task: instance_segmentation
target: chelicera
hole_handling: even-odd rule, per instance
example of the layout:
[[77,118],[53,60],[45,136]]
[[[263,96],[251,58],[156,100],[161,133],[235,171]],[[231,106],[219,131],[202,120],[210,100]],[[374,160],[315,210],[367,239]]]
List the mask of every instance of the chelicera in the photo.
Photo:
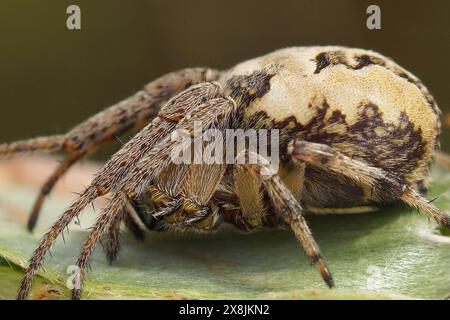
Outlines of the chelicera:
[[[224,221],[246,231],[263,226],[272,227],[286,225],[290,227],[327,285],[333,287],[333,279],[305,220],[305,213],[355,213],[372,211],[388,203],[403,202],[415,208],[444,227],[450,228],[450,218],[421,195],[427,190],[430,167],[439,146],[440,112],[432,96],[418,79],[386,57],[371,51],[338,47],[298,47],[284,49],[242,63],[224,72],[205,68],[185,69],[168,74],[150,83],[133,96],[93,116],[64,135],[38,138],[0,145],[0,155],[39,150],[52,152],[65,151],[68,155],[42,188],[33,208],[28,227],[33,229],[44,199],[59,178],[76,162],[130,129],[142,129],[107,162],[89,185],[44,236],[32,256],[20,287],[18,299],[27,299],[33,278],[55,240],[84,208],[98,197],[109,194],[110,199],[99,215],[83,246],[77,261],[82,281],[86,266],[97,242],[102,236],[106,238],[105,253],[111,261],[116,258],[119,248],[119,231],[123,223],[138,239],[143,237],[142,224],[151,230],[194,230],[208,232],[215,230]],[[194,123],[201,120],[204,129],[279,129],[280,163],[278,170],[274,170],[267,158],[247,150],[245,154],[256,156],[256,163],[178,165],[171,162],[170,154],[176,146],[171,133],[181,130],[195,137]],[[80,299],[81,287],[73,290],[73,298]]]

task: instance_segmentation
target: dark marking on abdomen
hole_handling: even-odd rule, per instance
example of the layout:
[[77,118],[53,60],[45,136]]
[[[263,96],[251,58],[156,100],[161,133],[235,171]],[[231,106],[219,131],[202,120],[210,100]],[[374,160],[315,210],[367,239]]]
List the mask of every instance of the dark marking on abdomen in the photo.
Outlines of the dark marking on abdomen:
[[238,105],[243,108],[247,106],[256,99],[261,98],[270,90],[270,79],[277,74],[275,65],[270,67],[261,69],[256,71],[249,75],[235,76],[227,80],[225,90],[228,95],[235,100]]
[[[306,141],[325,144],[335,148],[350,157],[362,160],[371,165],[385,170],[403,178],[407,174],[416,169],[419,163],[426,155],[426,142],[422,137],[422,132],[420,128],[416,129],[406,113],[402,112],[396,123],[385,123],[382,113],[376,104],[368,102],[362,102],[358,107],[358,117],[355,123],[351,124],[347,123],[345,115],[338,110],[333,111],[331,117],[326,119],[327,111],[330,107],[325,99],[321,105],[310,106],[316,110],[316,115],[306,124],[299,124],[294,116],[289,117],[282,121],[276,121],[268,117],[266,113],[262,111],[255,114],[247,122],[253,126],[257,122],[260,128],[273,129],[280,129],[280,154],[286,154],[287,144],[295,137]],[[348,148],[340,150],[339,145],[352,145],[352,152],[350,155]],[[341,126],[342,130],[328,130],[337,126]]]

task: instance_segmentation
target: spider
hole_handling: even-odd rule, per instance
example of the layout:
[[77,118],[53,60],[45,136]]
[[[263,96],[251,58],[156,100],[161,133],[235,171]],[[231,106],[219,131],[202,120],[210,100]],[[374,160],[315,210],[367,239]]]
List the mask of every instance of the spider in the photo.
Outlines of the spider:
[[[109,260],[113,261],[118,255],[120,226],[124,223],[137,238],[143,238],[143,225],[150,230],[188,230],[212,232],[224,221],[246,231],[261,227],[287,226],[291,228],[309,258],[330,288],[334,286],[333,279],[304,217],[307,212],[314,214],[371,212],[389,203],[402,202],[418,210],[444,227],[450,228],[450,218],[421,195],[428,189],[430,166],[439,147],[440,111],[430,93],[416,77],[389,59],[373,51],[335,46],[285,48],[239,64],[225,72],[204,68],[186,69],[170,73],[150,83],[131,97],[96,114],[64,135],[44,137],[0,145],[0,155],[39,150],[48,152],[65,151],[68,155],[42,187],[31,214],[27,228],[33,229],[44,199],[59,178],[76,162],[130,129],[142,129],[104,164],[93,180],[43,237],[31,258],[21,283],[18,299],[27,299],[33,278],[55,240],[84,208],[98,197],[110,194],[109,202],[102,210],[83,245],[77,263],[81,285],[72,291],[72,299],[80,299],[87,262],[100,238],[105,237],[104,249]],[[244,156],[256,155],[256,163],[212,164],[175,164],[171,162],[171,153],[178,146],[171,133],[182,130],[192,137],[196,137],[194,123],[201,120],[203,130],[214,128],[222,132],[228,129],[277,129],[279,134],[280,166],[274,171],[268,157],[245,150]]]

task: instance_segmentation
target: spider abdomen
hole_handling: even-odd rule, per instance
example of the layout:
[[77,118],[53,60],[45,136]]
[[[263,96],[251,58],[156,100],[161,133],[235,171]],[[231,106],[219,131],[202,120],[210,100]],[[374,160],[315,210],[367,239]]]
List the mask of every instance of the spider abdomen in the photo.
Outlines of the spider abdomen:
[[[228,94],[235,99],[242,109],[244,126],[263,128],[280,129],[280,143],[282,155],[290,140],[295,138],[328,145],[348,156],[395,174],[407,184],[420,191],[424,191],[428,185],[429,168],[439,144],[438,139],[440,131],[440,111],[431,95],[419,79],[387,58],[372,51],[339,47],[295,47],[281,50],[240,64],[223,74],[221,80]],[[335,185],[349,186],[347,181],[341,181],[332,175],[311,169],[306,172],[305,194],[303,198],[322,205],[353,205],[372,200],[355,185],[347,201],[343,201],[344,191],[335,197],[329,195],[327,200],[321,198],[331,190],[346,190]]]

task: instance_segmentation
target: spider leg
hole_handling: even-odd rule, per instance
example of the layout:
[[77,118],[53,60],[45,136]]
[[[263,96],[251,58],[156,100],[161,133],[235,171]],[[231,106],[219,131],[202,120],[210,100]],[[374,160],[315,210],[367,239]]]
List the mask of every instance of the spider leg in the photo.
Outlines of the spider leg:
[[219,72],[209,69],[194,68],[186,69],[170,73],[146,85],[144,89],[132,96],[96,114],[74,128],[64,135],[44,137],[4,144],[0,145],[0,157],[22,152],[27,152],[40,150],[49,152],[64,151],[70,155],[55,171],[41,189],[40,193],[35,201],[28,223],[28,229],[32,231],[37,221],[45,196],[49,193],[56,182],[74,163],[88,154],[92,153],[102,145],[110,143],[126,131],[142,128],[149,120],[157,115],[160,106],[170,98],[194,84],[210,81],[217,78]]
[[123,222],[128,231],[132,233],[136,240],[142,241],[145,239],[145,235],[139,224],[135,220],[134,215],[137,215],[134,208],[131,203],[127,203],[122,211],[113,218],[108,228],[107,232],[104,233],[105,238],[101,243],[105,254],[110,264],[112,264],[116,259],[120,251],[121,233],[121,226]]
[[141,159],[145,158],[160,141],[164,139],[167,147],[170,144],[168,135],[179,125],[180,119],[189,114],[201,106],[205,101],[214,99],[218,97],[221,89],[217,83],[204,83],[191,87],[174,97],[164,106],[160,112],[160,116],[156,118],[118,151],[104,166],[94,179],[92,185],[100,186],[108,190],[115,190],[120,181],[129,174],[134,167]]
[[[159,117],[170,123],[172,127],[183,118],[185,114],[189,112],[192,108],[197,106],[203,100],[214,98],[219,95],[220,87],[214,83],[204,83],[197,86],[192,87],[174,98],[159,112]],[[129,213],[128,215],[117,215],[109,230],[107,243],[104,250],[111,263],[116,258],[119,248],[119,236],[121,222],[124,220],[129,228],[135,235],[138,239],[142,239],[144,236],[141,229],[135,222]],[[146,128],[137,136],[137,140],[144,144],[148,144],[148,136],[153,132],[164,132],[153,128]],[[128,211],[135,211],[131,204],[127,203]],[[120,159],[123,158],[120,150],[118,154],[114,156]],[[129,154],[131,150],[124,150],[123,154]],[[119,173],[116,170],[116,180]],[[145,217],[140,220],[146,221]],[[176,187],[176,182],[172,184]],[[110,165],[112,171],[113,165]],[[173,170],[168,171],[173,173]],[[141,213],[139,210],[137,214]],[[139,147],[142,149],[142,145]],[[149,145],[154,145],[154,143]]]
[[[206,165],[201,164],[197,165],[173,164],[169,164],[156,179],[155,184],[148,189],[154,204],[158,204],[159,210],[153,212],[151,221],[149,221],[147,226],[150,230],[155,222],[154,218],[162,219],[182,208],[182,215],[178,218],[186,223],[194,223],[202,219],[209,211],[208,205],[211,198],[225,171],[225,165],[216,164]],[[128,227],[135,235],[140,240],[144,236],[140,228],[133,219],[131,212],[135,212],[136,215],[143,214],[140,210],[135,210],[131,203],[127,203],[127,210],[130,214],[117,214],[109,226],[105,243],[103,248],[110,263],[115,260],[119,251],[119,236],[121,223],[124,219]],[[145,216],[140,218],[145,224],[149,217]],[[132,200],[135,206],[139,206],[136,200]],[[185,214],[189,215],[187,218]]]
[[[126,178],[121,181],[118,187],[118,191],[114,192],[108,205],[102,212],[91,232],[84,244],[77,262],[79,269],[80,281],[80,288],[74,289],[72,295],[73,299],[79,299],[81,294],[82,285],[86,266],[89,258],[93,251],[96,243],[104,230],[115,216],[122,211],[128,200],[127,196],[139,197],[150,185],[166,166],[168,166],[171,160],[170,156],[175,148],[179,146],[179,141],[175,139],[171,140],[166,137],[151,150],[144,158],[140,160],[127,176]],[[234,101],[230,98],[217,98],[208,101],[192,111],[189,116],[182,119],[176,128],[182,130],[193,136],[200,134],[194,130],[194,124],[198,121],[202,123],[205,129],[213,127],[220,128],[228,127],[231,119],[236,109]]]
[[57,221],[43,237],[40,242],[29,261],[29,266],[22,279],[17,299],[22,300],[26,299],[28,295],[33,277],[38,269],[40,267],[47,252],[51,247],[58,236],[80,212],[83,209],[97,197],[99,192],[94,188],[90,189],[77,199],[71,206]]
[[102,243],[104,251],[110,263],[111,263],[116,259],[120,249],[120,234],[122,223],[123,221],[130,232],[134,235],[137,240],[144,240],[145,235],[140,227],[136,222],[133,217],[133,213],[134,209],[130,203],[128,202],[125,206],[122,211],[113,218],[108,228],[105,239]]
[[[174,98],[158,113],[163,122],[167,122],[166,126],[166,130],[156,130],[153,128],[144,129],[136,138],[136,145],[140,150],[151,147],[157,142],[155,135],[151,136],[153,132],[159,133],[168,131],[172,131],[175,126],[186,114],[199,105],[202,101],[215,98],[219,95],[220,87],[217,83],[203,83],[192,87]],[[119,160],[123,160],[123,158],[134,152],[125,148],[113,157],[118,159],[111,159],[112,164],[107,164],[112,170]],[[139,238],[143,238],[143,234],[139,227],[129,215],[127,224],[131,230],[134,230],[134,234]],[[109,257],[111,252],[113,259],[115,258],[114,250],[108,250],[115,247],[114,241],[117,237],[111,235],[111,245],[107,246],[106,252]],[[118,179],[122,174],[122,170],[116,171],[114,177],[116,181],[104,181],[100,183],[106,185],[114,185]],[[179,172],[179,170],[165,170],[171,172]],[[155,142],[149,144],[152,138]],[[118,218],[121,221],[126,217]],[[175,181],[180,181],[178,176]],[[164,180],[172,180],[168,177]],[[104,178],[105,174],[100,176]]]
[[266,212],[266,206],[263,199],[262,187],[263,188],[261,180],[256,176],[250,172],[239,166],[237,166],[234,171],[234,183],[235,193],[237,196],[239,203],[240,214],[234,217],[239,217],[240,222],[239,225],[245,227],[246,230],[261,225],[263,217]]
[[[235,166],[233,174],[233,186],[231,192],[237,196],[237,201],[236,206],[239,209],[233,213],[233,217],[237,218],[236,222],[238,226],[248,230],[261,225],[263,223],[267,223],[266,219],[270,215],[265,198],[264,191],[261,180],[256,176],[247,170],[240,166]],[[283,182],[295,198],[300,201],[303,187],[303,180],[305,164],[298,161],[292,161],[279,168],[278,174]]]
[[16,141],[16,142],[0,144],[0,158],[6,157],[16,153],[30,152],[39,150],[40,151],[55,152],[63,150],[64,143],[66,138],[65,135],[55,135],[53,136],[40,137],[27,140]]
[[177,126],[175,132],[178,134],[165,138],[142,159],[135,165],[127,176],[119,184],[123,187],[119,189],[128,193],[135,193],[139,195],[143,194],[147,189],[155,180],[155,179],[172,160],[173,152],[176,148],[182,148],[190,145],[190,139],[183,138],[181,142],[177,137],[180,132],[184,136],[196,139],[201,137],[202,133],[197,131],[196,125],[201,124],[203,130],[214,128],[221,130],[229,127],[236,109],[236,105],[231,98],[222,97],[209,100],[205,102],[192,111],[189,116],[182,119]]
[[136,221],[137,217],[137,214],[135,209],[132,205],[131,203],[127,203],[126,208],[128,213],[125,218],[124,221],[125,221],[125,225],[129,231],[133,234],[136,240],[142,241],[146,238],[144,232]]
[[108,229],[106,233],[106,238],[104,242],[102,242],[103,248],[107,258],[110,264],[116,259],[120,249],[120,230],[122,223],[125,219],[128,214],[125,207],[115,216],[114,216],[109,224]]
[[[225,166],[218,164],[204,164],[198,165],[194,164],[187,166],[180,164],[175,166],[169,162],[168,155],[163,152],[152,150],[145,159],[138,163],[129,176],[130,180],[121,181],[126,191],[140,195],[149,190],[153,201],[157,203],[163,203],[162,207],[153,214],[154,218],[166,218],[180,209],[192,217],[184,219],[184,223],[200,226],[200,221],[211,212],[213,217],[216,210],[215,205],[207,206],[225,170]],[[222,130],[228,127],[236,108],[234,101],[229,98],[222,97],[209,100],[191,112],[189,118],[183,118],[177,127],[178,132],[184,132],[184,135],[195,140],[203,138],[195,127],[195,123],[200,123],[203,130],[212,128]],[[183,145],[175,139],[171,141],[167,140],[166,145],[162,150],[170,150]],[[192,141],[188,138],[188,144],[183,146],[191,148]],[[151,183],[156,179],[155,184]]]
[[290,190],[289,190],[280,177],[272,167],[271,163],[265,158],[259,155],[254,154],[257,160],[257,164],[241,164],[242,167],[258,177],[261,181],[268,194],[274,208],[291,228],[304,249],[309,258],[319,271],[323,279],[330,289],[334,286],[333,278],[325,262],[321,256],[319,247],[313,237],[310,229],[303,216],[303,210],[300,204],[295,198]]
[[450,229],[450,217],[436,207],[429,201],[394,175],[380,168],[373,167],[365,163],[346,156],[334,149],[326,145],[296,140],[291,143],[289,147],[289,151],[294,158],[305,162],[310,165],[337,173],[355,181],[357,184],[368,186],[373,190],[373,196],[378,198],[381,202],[384,199],[386,194],[407,204],[417,209],[431,219],[435,220],[440,225]]
[[[133,214],[139,215],[134,206],[138,205],[134,200],[130,200],[120,212],[116,215],[115,215],[110,223],[104,240],[102,243],[104,251],[110,263],[111,263],[116,259],[120,249],[120,231],[122,223],[124,222],[126,226],[134,235],[138,240],[143,240],[144,236],[143,232],[140,227],[133,218]],[[161,174],[157,179],[167,181],[167,175]],[[170,172],[176,172],[173,167],[169,166],[169,170],[163,170]],[[171,186],[171,182],[176,185],[176,181],[172,181],[166,185]],[[144,219],[141,220],[145,221]]]
[[97,219],[95,224],[92,229],[88,237],[84,243],[76,264],[79,268],[78,278],[80,287],[78,289],[77,287],[72,290],[72,299],[76,300],[80,299],[81,293],[81,288],[83,283],[85,270],[88,260],[92,253],[94,249],[97,242],[105,229],[109,226],[111,222],[114,218],[117,212],[124,212],[124,207],[128,199],[122,194],[112,199],[106,209],[105,208]]
[[[44,236],[31,258],[28,268],[23,276],[17,299],[24,299],[28,296],[33,276],[41,265],[46,254],[58,236],[85,207],[98,197],[115,190],[120,186],[120,190],[128,189],[133,193],[144,179],[151,176],[145,170],[152,169],[158,174],[170,159],[171,148],[176,144],[166,136],[178,125],[157,117],[145,128],[118,151],[104,166],[96,176],[93,181],[70,207],[62,214],[58,220]],[[192,133],[194,132],[194,121],[211,120],[212,124],[220,120],[222,114],[228,114],[225,105],[236,106],[228,99],[211,99],[213,115],[208,115],[208,109],[198,114],[194,114],[188,119],[183,118],[178,127]],[[185,95],[181,94],[171,99],[165,107],[180,110],[180,103],[197,101],[199,104],[209,97],[199,93],[211,94],[220,90],[217,84],[207,83],[191,87],[185,91]],[[132,179],[134,184],[128,186],[128,180],[122,178],[128,173],[137,178]],[[185,105],[187,115],[192,109],[201,108],[197,105],[191,106]],[[203,103],[203,109],[207,109],[211,105]],[[200,94],[194,99],[191,95],[195,93]],[[138,161],[142,158],[148,162]],[[122,194],[116,192],[115,197]],[[125,183],[119,184],[123,179]],[[223,108],[224,112],[218,113]],[[142,165],[136,165],[138,162]],[[153,176],[157,175],[152,172]]]

